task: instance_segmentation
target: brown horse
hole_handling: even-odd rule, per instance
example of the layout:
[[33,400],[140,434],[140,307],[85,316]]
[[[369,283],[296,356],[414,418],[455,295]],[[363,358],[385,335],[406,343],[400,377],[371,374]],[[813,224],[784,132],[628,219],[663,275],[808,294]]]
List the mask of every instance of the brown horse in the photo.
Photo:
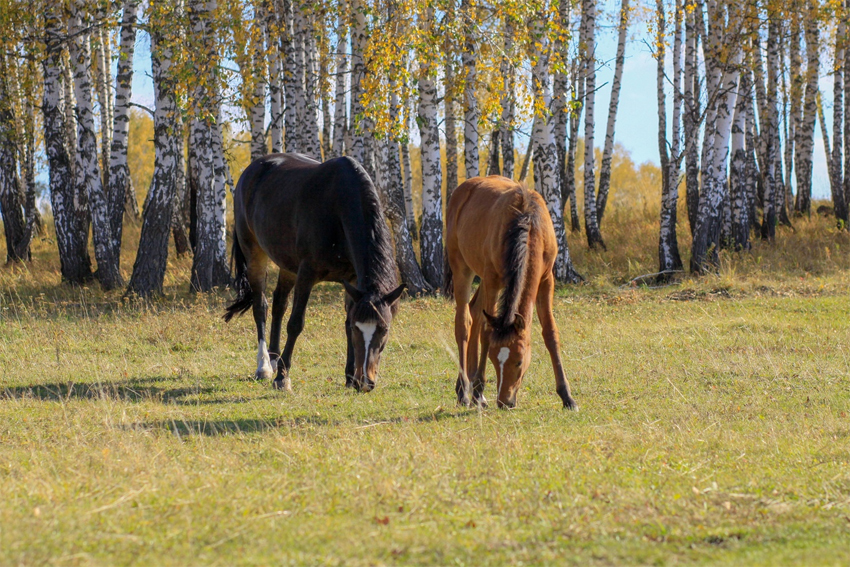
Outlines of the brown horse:
[[[458,345],[460,369],[456,386],[458,402],[466,406],[470,404],[470,376],[472,376],[472,397],[477,404],[486,405],[484,395],[486,358],[488,354],[497,372],[497,406],[515,408],[517,393],[530,362],[530,320],[535,302],[545,344],[551,358],[555,374],[556,390],[566,408],[578,409],[571,395],[559,353],[559,336],[552,309],[554,294],[553,268],[557,252],[557,243],[552,221],[542,197],[537,193],[501,176],[475,177],[461,184],[452,194],[447,208],[446,259],[447,264],[445,290],[447,296],[453,293],[456,302],[455,335]],[[482,280],[470,303],[471,287],[475,274]]]

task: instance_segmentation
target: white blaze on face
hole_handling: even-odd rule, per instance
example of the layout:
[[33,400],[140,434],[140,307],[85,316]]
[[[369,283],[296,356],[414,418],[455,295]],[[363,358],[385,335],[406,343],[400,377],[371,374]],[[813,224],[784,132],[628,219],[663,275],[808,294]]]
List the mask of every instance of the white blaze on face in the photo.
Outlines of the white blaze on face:
[[500,364],[499,373],[497,384],[497,397],[499,394],[501,389],[501,385],[503,376],[504,366],[509,357],[510,351],[508,347],[502,347],[499,352],[497,358]]
[[377,324],[373,322],[369,323],[355,322],[355,326],[359,329],[363,337],[364,343],[364,348],[363,377],[367,377],[367,366],[371,342],[376,330]]

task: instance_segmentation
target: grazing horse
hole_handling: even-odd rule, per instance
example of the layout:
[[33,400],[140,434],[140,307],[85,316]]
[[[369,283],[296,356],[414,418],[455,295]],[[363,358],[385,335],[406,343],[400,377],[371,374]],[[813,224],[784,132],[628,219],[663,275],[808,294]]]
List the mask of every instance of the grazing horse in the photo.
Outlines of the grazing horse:
[[[345,370],[346,384],[366,393],[375,387],[380,356],[387,342],[389,328],[405,285],[398,286],[392,243],[375,187],[362,166],[351,158],[341,157],[321,163],[300,154],[271,154],[256,160],[243,171],[234,193],[235,228],[232,255],[236,270],[237,299],[224,314],[225,321],[252,308],[258,336],[256,379],[274,379],[275,388],[291,390],[290,370],[293,347],[304,326],[305,311],[312,288],[319,281],[341,282],[345,288],[347,354]],[[268,349],[265,340],[267,305],[264,292],[269,259],[281,269],[273,296],[272,317]],[[290,292],[295,289],[284,349],[280,351],[281,323]]]
[[[487,406],[484,396],[486,359],[488,355],[497,372],[497,407],[515,408],[517,393],[530,362],[530,320],[535,302],[545,344],[554,367],[556,390],[566,408],[576,409],[559,355],[559,336],[552,309],[554,294],[553,268],[557,252],[556,234],[545,203],[539,194],[509,179],[495,175],[484,178],[476,177],[461,184],[452,194],[447,207],[446,260],[447,265],[444,292],[456,300],[455,335],[458,345],[460,369],[456,385],[458,402],[466,406],[470,405],[470,376],[472,376],[472,397],[477,404]],[[470,303],[471,287],[475,275],[480,276],[480,285]],[[478,345],[479,337],[481,349],[479,358]]]

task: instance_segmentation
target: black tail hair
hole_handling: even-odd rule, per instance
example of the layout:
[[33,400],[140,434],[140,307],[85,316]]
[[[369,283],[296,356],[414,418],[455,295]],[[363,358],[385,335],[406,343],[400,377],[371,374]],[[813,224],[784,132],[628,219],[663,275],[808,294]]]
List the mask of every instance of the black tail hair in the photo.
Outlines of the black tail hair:
[[226,322],[229,322],[234,316],[243,314],[253,306],[253,293],[247,277],[247,261],[239,243],[235,228],[233,234],[233,242],[231,258],[231,269],[235,268],[235,274],[233,286],[237,292],[236,300],[227,308],[223,317]]
[[442,293],[445,298],[450,299],[454,298],[453,280],[451,267],[449,262],[447,249],[444,247],[443,256],[443,278]]

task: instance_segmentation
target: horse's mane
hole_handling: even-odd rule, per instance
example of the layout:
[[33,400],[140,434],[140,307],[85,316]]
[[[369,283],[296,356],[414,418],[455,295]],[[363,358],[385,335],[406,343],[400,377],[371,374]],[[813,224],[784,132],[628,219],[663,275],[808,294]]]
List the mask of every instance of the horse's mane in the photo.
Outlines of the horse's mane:
[[374,293],[382,295],[387,293],[397,286],[397,277],[392,242],[376,187],[363,167],[355,161],[349,158],[344,158],[353,166],[352,171],[359,195],[367,232],[371,235],[365,241],[366,255],[366,269],[363,275],[363,292],[367,294]]
[[501,339],[517,331],[514,324],[527,272],[529,260],[529,237],[531,230],[539,227],[540,207],[527,188],[521,185],[515,190],[516,198],[514,205],[516,214],[509,224],[504,237],[503,264],[503,290],[500,297],[496,318],[497,325],[494,331]]

